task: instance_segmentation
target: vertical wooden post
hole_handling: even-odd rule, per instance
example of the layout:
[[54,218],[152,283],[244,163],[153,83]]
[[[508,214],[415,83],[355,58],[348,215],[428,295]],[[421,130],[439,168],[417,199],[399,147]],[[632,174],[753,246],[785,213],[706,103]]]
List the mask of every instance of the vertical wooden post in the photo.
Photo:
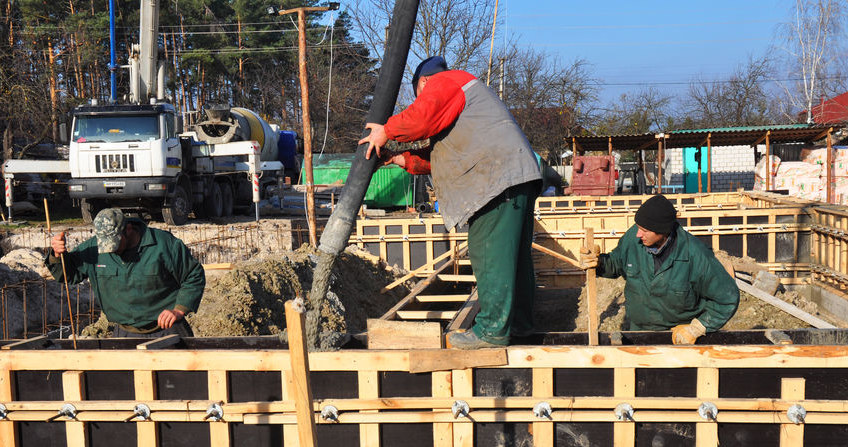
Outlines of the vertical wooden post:
[[664,159],[663,142],[663,138],[661,133],[658,137],[658,143],[657,164],[658,168],[657,183],[657,189],[656,194],[662,194],[662,183],[663,179],[662,172],[662,167]]
[[[697,373],[697,389],[696,394],[698,398],[706,401],[718,398],[718,382],[719,376],[717,368],[698,368]],[[719,445],[718,434],[718,424],[713,421],[696,423],[696,447],[715,447]]]
[[[598,333],[599,322],[597,308],[597,293],[596,272],[595,268],[586,269],[587,306],[588,322],[588,329],[589,345],[596,346],[600,343]],[[585,228],[586,234],[586,247],[591,251],[595,245],[594,240],[594,231],[592,227]]]
[[[148,370],[136,370],[134,373],[134,381],[135,399],[140,402],[148,402],[156,400],[155,372]],[[156,423],[152,421],[141,421],[136,422],[137,434],[137,447],[154,447],[158,446],[158,436]]]
[[703,193],[702,176],[702,147],[698,147],[696,150],[697,174],[698,189],[698,193]]
[[[63,393],[63,397],[65,401],[81,401],[85,399],[84,392],[84,371],[67,371],[62,373]],[[72,420],[65,422],[67,447],[88,447],[88,432],[86,423]]]
[[[228,375],[226,370],[211,370],[207,372],[208,390],[208,400],[228,402],[229,396]],[[230,447],[230,424],[225,422],[217,421],[209,423],[210,433],[210,443],[212,447]]]
[[[781,425],[780,430],[780,447],[786,447],[803,446],[804,428],[803,424],[786,423]],[[805,378],[783,378],[781,381],[781,399],[788,401],[799,401],[805,398]]]
[[[534,368],[532,371],[532,395],[540,401],[554,396],[554,389],[553,368]],[[532,424],[534,447],[554,447],[555,443],[555,439],[554,422],[539,421]]]
[[[295,395],[294,384],[291,371],[284,370],[281,372],[282,392],[282,397],[284,401],[291,401],[295,399]],[[299,447],[298,432],[296,425],[288,424],[283,424],[283,445],[287,447]]]
[[[623,401],[631,397],[635,397],[636,391],[636,381],[635,368],[614,368],[614,396]],[[630,447],[635,446],[635,422],[614,422],[614,441],[613,445],[617,447]]]
[[[358,399],[375,399],[379,398],[379,371],[358,371]],[[360,438],[359,447],[380,447],[380,433],[379,424],[373,423],[364,423],[359,425]]]
[[316,435],[316,429],[311,388],[309,377],[309,365],[306,345],[305,341],[304,314],[293,308],[293,302],[290,300],[285,303],[285,308],[292,376],[294,385],[294,395],[297,418],[298,437],[300,447],[313,447],[317,446]]
[[304,152],[304,166],[306,186],[306,212],[309,225],[309,239],[312,246],[317,248],[316,221],[314,203],[314,183],[312,159],[312,136],[309,106],[309,91],[307,77],[305,21],[305,12],[303,8],[298,8],[298,39],[299,51],[298,60],[301,97]]
[[[8,369],[4,368],[0,368],[0,402],[10,402],[14,400],[14,386],[12,372]],[[17,423],[8,420],[4,420],[0,422],[0,445],[4,446],[13,447],[17,447]]]
[[708,133],[707,138],[707,192],[710,193],[711,191],[711,161],[712,157],[711,150],[711,133]]
[[771,164],[770,141],[769,139],[770,135],[770,131],[767,131],[765,136],[766,154],[766,172],[765,191],[771,190],[771,179],[772,175]]
[[826,142],[827,142],[826,185],[826,202],[829,204],[834,203],[834,185],[833,166],[834,162],[831,133],[832,129],[829,129],[827,133]]
[[[450,397],[453,395],[452,388],[452,371],[431,372],[432,392],[433,398],[446,397]],[[449,423],[433,423],[433,431],[434,447],[453,447],[453,424]]]
[[[460,399],[471,397],[473,396],[473,372],[471,368],[462,370],[454,370],[452,374],[453,381],[452,386],[455,398]],[[462,418],[462,422],[453,423],[454,447],[474,447],[474,424],[466,418]]]

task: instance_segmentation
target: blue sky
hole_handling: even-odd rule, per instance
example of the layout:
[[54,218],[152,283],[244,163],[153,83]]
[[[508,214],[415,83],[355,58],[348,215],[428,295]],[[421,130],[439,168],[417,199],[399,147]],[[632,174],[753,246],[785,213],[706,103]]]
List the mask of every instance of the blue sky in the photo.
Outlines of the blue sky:
[[499,32],[519,35],[519,43],[559,56],[564,64],[580,57],[592,64],[594,74],[606,84],[602,87],[601,98],[604,104],[624,93],[638,90],[649,84],[668,94],[685,94],[688,82],[699,75],[707,79],[724,78],[747,61],[749,56],[761,57],[773,42],[778,24],[789,20],[791,0],[635,1],[606,1],[500,0],[499,12],[504,18]]

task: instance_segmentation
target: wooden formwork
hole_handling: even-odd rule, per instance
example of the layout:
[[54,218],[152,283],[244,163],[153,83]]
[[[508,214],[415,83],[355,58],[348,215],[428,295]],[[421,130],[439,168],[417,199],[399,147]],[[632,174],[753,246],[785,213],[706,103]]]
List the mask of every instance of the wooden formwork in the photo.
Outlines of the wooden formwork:
[[812,279],[816,285],[828,287],[844,292],[848,287],[848,233],[848,208],[841,206],[821,206],[813,209],[811,229],[812,235],[811,253],[812,273]]
[[[848,365],[848,347],[833,345],[577,346],[523,346],[470,352],[450,350],[381,351],[351,350],[308,354],[319,445],[391,447],[529,445],[544,447],[571,445],[655,445],[658,438],[666,445],[771,445],[796,446],[841,445],[848,433],[848,390],[844,381]],[[269,347],[278,340],[242,340],[240,349],[213,349],[215,342],[234,347],[234,341],[187,339],[185,349],[133,350],[129,340],[80,341],[80,346],[99,349],[72,351],[68,343],[56,343],[51,350],[7,350],[0,357],[0,402],[5,408],[0,426],[0,445],[11,447],[55,445],[84,446],[297,446],[296,401],[289,350]],[[145,421],[133,411],[137,404],[145,404],[152,412]],[[76,412],[73,418],[58,414],[63,405],[72,404]],[[803,419],[795,418],[790,408],[803,407]],[[208,413],[212,404],[219,404],[221,413]]]
[[[680,206],[679,221],[684,228],[714,250],[724,250],[731,256],[751,258],[780,277],[783,284],[801,284],[810,274],[810,207],[782,199],[774,194],[720,193],[668,196]],[[593,199],[568,197],[541,198],[537,201],[535,239],[539,246],[576,261],[587,228],[594,228],[596,241],[604,252],[612,250],[621,236],[632,226],[636,209],[647,196],[613,196]],[[409,270],[415,270],[467,240],[467,227],[447,233],[439,216],[432,217],[369,219],[357,221],[357,230],[351,241],[385,260],[390,265],[397,265]],[[534,250],[534,260],[539,286],[550,288],[580,287],[584,281],[584,274],[571,263]],[[418,277],[433,274],[438,263],[431,268],[420,269]]]

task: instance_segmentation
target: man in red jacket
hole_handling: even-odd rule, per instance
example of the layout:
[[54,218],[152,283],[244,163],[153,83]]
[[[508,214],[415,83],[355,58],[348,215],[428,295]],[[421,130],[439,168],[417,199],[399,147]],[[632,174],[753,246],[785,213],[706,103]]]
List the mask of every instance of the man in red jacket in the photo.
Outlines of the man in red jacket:
[[[446,228],[451,230],[468,222],[469,255],[476,279],[480,310],[470,331],[449,333],[449,342],[453,347],[467,349],[508,345],[512,336],[525,336],[533,332],[532,311],[535,294],[535,283],[531,252],[535,200],[542,185],[539,167],[529,143],[503,102],[483,83],[467,72],[448,69],[443,57],[436,56],[421,61],[411,80],[417,99],[404,111],[389,118],[386,124],[366,123],[371,134],[358,143],[369,143],[366,159],[374,152],[388,163],[395,163],[412,174],[431,174]],[[427,139],[431,142],[427,149],[396,154],[381,153],[381,149],[389,139],[405,143]]]

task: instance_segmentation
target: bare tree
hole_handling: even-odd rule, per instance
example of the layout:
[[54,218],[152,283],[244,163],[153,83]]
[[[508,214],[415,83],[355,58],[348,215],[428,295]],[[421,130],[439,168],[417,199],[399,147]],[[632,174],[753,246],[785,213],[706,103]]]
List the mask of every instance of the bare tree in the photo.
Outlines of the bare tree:
[[659,132],[672,129],[675,125],[672,97],[664,94],[655,88],[651,87],[632,94],[623,94],[619,99],[608,106],[594,131],[599,134],[638,134],[650,132]]
[[843,31],[847,7],[844,0],[796,0],[793,10],[793,19],[788,23],[784,24],[782,32],[784,49],[790,57],[794,72],[798,79],[795,83],[783,85],[788,105],[786,113],[791,117],[796,110],[806,110],[806,122],[812,122],[812,107],[821,96],[833,93],[828,83],[835,71],[836,57],[843,56],[839,49],[839,43]]
[[699,127],[715,127],[761,125],[773,123],[777,120],[770,94],[765,87],[771,72],[771,64],[767,57],[750,58],[745,66],[738,68],[728,79],[709,80],[699,79],[690,84],[686,106],[692,124]]

